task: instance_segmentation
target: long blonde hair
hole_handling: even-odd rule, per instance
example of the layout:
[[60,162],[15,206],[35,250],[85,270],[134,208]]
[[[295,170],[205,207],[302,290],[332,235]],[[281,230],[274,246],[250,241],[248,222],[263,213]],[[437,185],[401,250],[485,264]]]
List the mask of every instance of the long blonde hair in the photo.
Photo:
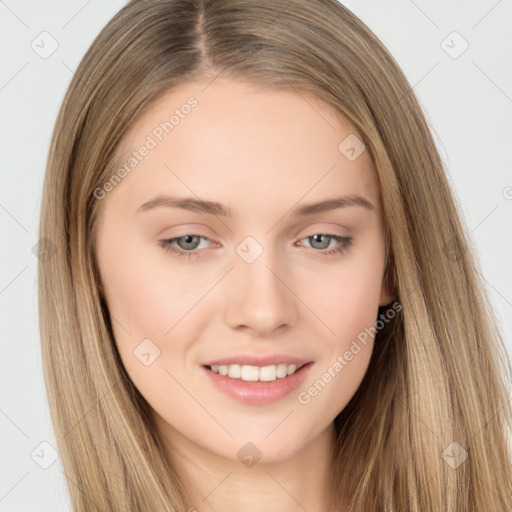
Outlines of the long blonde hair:
[[377,37],[355,16],[335,0],[134,0],[120,10],[95,39],[74,74],[56,122],[45,175],[39,231],[51,257],[39,261],[39,314],[44,372],[52,420],[74,510],[131,511],[188,510],[177,468],[165,458],[163,446],[151,418],[149,406],[132,383],[117,353],[95,258],[96,230],[102,203],[92,193],[115,172],[116,152],[125,133],[154,100],[177,84],[201,78],[215,79],[220,74],[266,87],[313,94],[346,117],[358,131],[371,156],[380,187],[385,224],[390,243],[386,279],[401,307],[377,334],[371,363],[359,389],[335,421],[338,437],[332,459],[331,486],[333,504],[350,497],[350,511],[473,512],[504,512],[512,508],[512,467],[507,437],[512,424],[507,385],[510,381],[510,362],[482,282],[469,235],[462,223],[437,150],[417,100],[401,70]]

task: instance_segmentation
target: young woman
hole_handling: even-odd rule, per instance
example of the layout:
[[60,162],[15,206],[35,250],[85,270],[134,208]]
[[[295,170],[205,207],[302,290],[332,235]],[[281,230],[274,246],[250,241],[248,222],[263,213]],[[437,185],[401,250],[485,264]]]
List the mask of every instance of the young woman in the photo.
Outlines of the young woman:
[[73,78],[56,123],[43,190],[40,236],[56,246],[54,256],[39,266],[39,305],[45,379],[60,452],[74,510],[135,511],[327,511],[504,512],[512,507],[512,471],[508,435],[512,420],[509,399],[510,365],[436,148],[412,89],[387,50],[362,22],[336,1],[285,0],[144,0],[131,2],[110,21],[90,47]]

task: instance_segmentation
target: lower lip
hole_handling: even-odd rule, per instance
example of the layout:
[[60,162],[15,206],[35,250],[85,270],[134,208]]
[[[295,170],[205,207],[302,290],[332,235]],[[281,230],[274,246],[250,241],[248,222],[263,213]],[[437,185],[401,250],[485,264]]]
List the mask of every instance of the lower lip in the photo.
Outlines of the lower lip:
[[291,375],[283,378],[279,378],[270,382],[249,382],[220,375],[206,367],[202,367],[211,381],[217,388],[228,396],[235,399],[248,404],[252,404],[261,405],[275,402],[287,396],[294,390],[299,387],[306,377],[313,363],[309,362]]

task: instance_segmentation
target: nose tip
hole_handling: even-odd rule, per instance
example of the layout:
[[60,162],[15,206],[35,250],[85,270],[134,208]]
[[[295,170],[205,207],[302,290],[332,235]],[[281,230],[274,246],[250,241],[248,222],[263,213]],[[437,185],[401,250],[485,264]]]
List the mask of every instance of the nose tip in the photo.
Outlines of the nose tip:
[[250,264],[240,260],[238,267],[231,277],[231,283],[228,303],[226,313],[226,322],[232,329],[239,329],[252,330],[260,335],[269,336],[277,329],[295,325],[297,318],[297,310],[294,295],[285,283],[289,276],[280,276],[278,271],[272,269],[268,258],[261,257]]

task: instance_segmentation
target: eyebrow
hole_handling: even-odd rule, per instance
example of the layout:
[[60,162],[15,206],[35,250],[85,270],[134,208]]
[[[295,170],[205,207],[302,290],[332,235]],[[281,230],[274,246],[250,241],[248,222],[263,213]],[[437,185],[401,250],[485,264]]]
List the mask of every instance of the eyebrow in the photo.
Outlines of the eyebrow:
[[[148,211],[160,207],[177,208],[225,217],[232,217],[232,211],[220,203],[216,202],[184,197],[182,198],[159,195],[142,204],[137,210],[137,212]],[[355,206],[359,206],[374,211],[376,207],[364,197],[357,195],[348,195],[328,199],[320,202],[304,205],[297,209],[293,214],[300,217],[307,216],[335,209]]]

